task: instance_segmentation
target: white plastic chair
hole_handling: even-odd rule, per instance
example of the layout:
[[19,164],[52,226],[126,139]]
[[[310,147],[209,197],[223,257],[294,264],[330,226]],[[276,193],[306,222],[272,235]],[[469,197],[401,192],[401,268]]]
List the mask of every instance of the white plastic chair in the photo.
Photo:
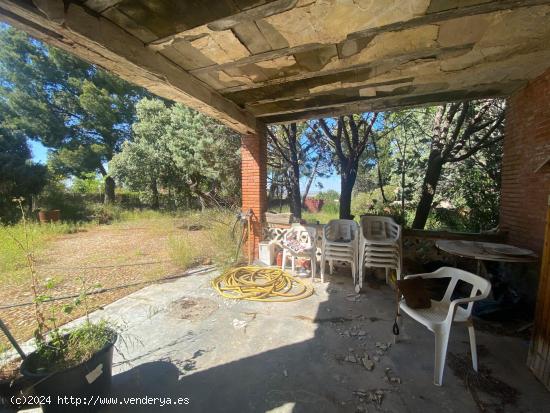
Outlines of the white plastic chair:
[[375,216],[368,215],[361,218],[360,224],[361,228],[359,252],[359,282],[356,286],[356,290],[361,291],[363,283],[363,270],[365,267],[374,268],[385,268],[386,274],[386,283],[389,283],[389,270],[394,269],[397,275],[397,280],[401,279],[402,257],[402,250],[401,227],[391,217]]
[[[316,235],[317,231],[314,227],[310,227],[299,225],[293,225],[284,235],[282,245],[283,249],[282,264],[282,270],[285,270],[286,266],[286,262],[289,257],[291,258],[291,267],[292,275],[295,275],[295,262],[296,258],[309,258],[311,261],[311,275],[313,279],[316,275],[317,258]],[[294,242],[300,245],[300,251],[289,247],[289,242]]]
[[[400,310],[407,314],[415,320],[427,327],[435,336],[434,385],[442,386],[447,349],[451,326],[453,322],[466,323],[468,327],[473,368],[477,373],[478,367],[475,333],[471,315],[474,302],[487,298],[491,289],[491,284],[483,278],[474,274],[455,268],[443,267],[431,273],[410,275],[404,278],[407,279],[416,277],[429,278],[451,278],[442,301],[431,300],[432,308],[422,309],[411,309],[403,299],[400,303]],[[453,292],[460,280],[472,286],[469,297],[452,299]],[[463,307],[464,303],[468,306]]]
[[334,261],[350,262],[354,285],[356,284],[358,251],[359,231],[358,224],[352,220],[337,219],[339,220],[332,220],[327,224],[324,227],[321,251],[321,281],[324,282],[325,265],[327,260],[329,261],[329,272],[332,276]]

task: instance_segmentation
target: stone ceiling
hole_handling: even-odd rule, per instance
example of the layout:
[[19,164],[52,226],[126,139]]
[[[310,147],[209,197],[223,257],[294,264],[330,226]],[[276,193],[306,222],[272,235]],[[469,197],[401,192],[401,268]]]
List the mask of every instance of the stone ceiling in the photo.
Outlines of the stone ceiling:
[[69,50],[161,95],[181,101],[220,119],[241,132],[253,129],[259,121],[263,123],[283,122],[325,115],[403,107],[480,97],[507,96],[550,66],[550,0],[229,0],[100,0],[72,1],[52,0],[16,1],[0,0],[0,17],[42,39]]

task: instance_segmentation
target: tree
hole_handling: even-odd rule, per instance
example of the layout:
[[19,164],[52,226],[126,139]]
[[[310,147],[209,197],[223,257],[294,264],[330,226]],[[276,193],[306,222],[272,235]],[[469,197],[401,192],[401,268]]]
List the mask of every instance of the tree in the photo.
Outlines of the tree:
[[426,223],[443,168],[447,164],[460,162],[470,158],[482,149],[498,144],[503,139],[504,102],[500,100],[487,100],[474,102],[461,102],[441,105],[437,109],[432,123],[430,149],[419,201],[412,227],[418,229],[423,229]]
[[[274,182],[273,178],[282,178],[282,183],[286,185],[290,200],[291,213],[297,218],[301,218],[302,207],[316,177],[328,175],[331,169],[331,161],[329,152],[317,133],[307,123],[291,124],[268,127],[268,153],[269,165],[274,173],[272,177],[272,186]],[[300,180],[301,175],[307,177],[306,185],[302,195]]]
[[[431,106],[426,108],[417,108],[384,113],[383,126],[378,133],[378,141],[385,143],[381,146],[387,150],[381,152],[383,157],[379,156],[384,182],[399,188],[398,200],[400,200],[401,218],[405,223],[405,207],[406,201],[411,201],[417,187],[417,183],[425,165],[426,146],[431,142],[425,124],[433,119]],[[391,150],[386,149],[389,145]]]
[[451,172],[447,184],[448,188],[444,188],[445,192],[458,205],[467,209],[469,229],[476,231],[487,230],[498,226],[501,183],[501,172],[503,147],[502,140],[488,148],[483,148],[469,158],[456,164],[456,168]]
[[136,104],[137,120],[133,126],[134,140],[123,144],[122,151],[114,157],[111,163],[114,176],[130,188],[147,195],[153,208],[159,208],[159,193],[161,189],[166,189],[180,197],[195,197],[202,207],[238,203],[240,176],[239,135],[212,119],[180,104],[168,105],[160,99],[144,99]]
[[159,196],[159,185],[170,185],[171,166],[166,139],[168,135],[167,130],[170,120],[170,109],[160,99],[149,99],[145,98],[136,105],[137,120],[133,125],[134,140],[123,143],[122,150],[111,160],[111,167],[113,175],[133,190],[141,192],[150,201],[152,209],[158,209],[160,205]]
[[5,115],[5,109],[0,106],[0,119],[0,216],[7,220],[14,219],[13,212],[16,210],[12,202],[13,198],[23,197],[30,200],[31,196],[39,193],[46,183],[46,175],[47,171],[45,166],[31,162],[32,155],[24,136],[20,134],[15,134],[4,127],[3,113]]
[[342,116],[332,120],[319,119],[316,131],[322,131],[326,144],[331,148],[336,159],[336,165],[340,174],[341,184],[339,208],[339,215],[341,219],[351,219],[351,204],[352,194],[358,172],[360,159],[373,133],[373,128],[378,116],[376,113],[365,113],[367,114]]
[[[271,126],[267,128],[268,138],[268,151],[270,154],[271,164],[272,168],[277,162],[285,185],[286,184],[290,200],[290,210],[294,217],[301,218],[301,212],[302,206],[300,184],[300,163],[303,162],[304,152],[302,147],[300,138],[303,130],[302,124],[299,131],[296,123],[292,123],[288,125]],[[281,159],[273,160],[274,157]]]
[[78,176],[91,171],[98,171],[105,178],[105,203],[114,202],[115,184],[107,169],[108,163],[120,149],[123,142],[131,138],[131,125],[135,116],[134,105],[146,92],[92,65],[82,61],[60,50],[47,46],[18,30],[0,27],[0,94],[5,101],[12,116],[8,123],[11,129],[23,134],[26,138],[41,141],[45,146],[53,149],[51,165],[59,171],[69,175]]

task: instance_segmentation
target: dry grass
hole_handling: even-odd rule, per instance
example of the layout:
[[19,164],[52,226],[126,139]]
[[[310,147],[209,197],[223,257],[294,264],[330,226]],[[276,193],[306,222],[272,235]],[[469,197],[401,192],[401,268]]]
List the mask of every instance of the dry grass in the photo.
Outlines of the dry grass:
[[[42,238],[36,256],[38,276],[43,280],[50,278],[55,280],[55,288],[47,293],[57,297],[80,293],[81,284],[78,278],[84,278],[88,285],[100,284],[102,288],[111,288],[138,282],[151,281],[179,273],[198,264],[225,263],[234,253],[234,243],[229,233],[233,218],[232,213],[221,211],[208,211],[203,214],[191,213],[178,216],[146,213],[143,219],[136,213],[129,214],[128,220],[117,222],[111,225],[88,226],[77,232],[52,234]],[[2,270],[2,288],[0,292],[0,302],[2,306],[32,301],[28,275],[23,267],[15,266],[9,271]],[[18,339],[23,340],[30,338],[35,327],[32,306],[23,306],[0,310],[0,317]],[[90,305],[95,308],[103,306],[142,287],[140,285],[118,289],[90,297]],[[58,322],[64,323],[82,315],[84,310],[80,308],[69,315],[57,311]],[[54,304],[60,306],[72,300],[61,300]],[[191,231],[199,225],[203,228]]]

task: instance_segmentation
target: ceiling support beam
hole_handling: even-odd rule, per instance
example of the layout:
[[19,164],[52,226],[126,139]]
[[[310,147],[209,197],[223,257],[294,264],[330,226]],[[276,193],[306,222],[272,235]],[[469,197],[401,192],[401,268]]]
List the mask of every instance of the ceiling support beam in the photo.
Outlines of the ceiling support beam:
[[63,4],[63,0],[45,0],[35,1],[35,5],[28,1],[18,0],[0,0],[0,19],[27,32],[32,36],[47,43],[60,48],[118,75],[122,78],[137,85],[141,86],[162,97],[177,101],[215,118],[241,133],[251,133],[263,127],[253,115],[230,101],[165,57],[147,48],[142,42],[108,20],[100,16],[91,14],[84,8],[71,2],[64,10],[64,14],[60,16],[59,5]]

